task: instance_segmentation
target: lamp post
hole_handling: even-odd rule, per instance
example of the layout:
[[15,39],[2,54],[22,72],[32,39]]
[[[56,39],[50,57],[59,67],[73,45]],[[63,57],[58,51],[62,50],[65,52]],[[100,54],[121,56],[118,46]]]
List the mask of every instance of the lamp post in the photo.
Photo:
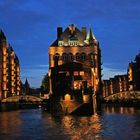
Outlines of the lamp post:
[[49,95],[52,95],[52,86],[51,73],[51,69],[48,70],[49,82]]

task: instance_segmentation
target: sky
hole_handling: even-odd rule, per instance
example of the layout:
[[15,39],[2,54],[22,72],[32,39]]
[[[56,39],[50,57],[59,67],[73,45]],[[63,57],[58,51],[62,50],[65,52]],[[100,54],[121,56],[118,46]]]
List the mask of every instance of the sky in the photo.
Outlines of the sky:
[[56,30],[59,25],[65,29],[69,25],[73,23],[80,29],[83,25],[88,28],[91,27],[96,37],[100,44],[103,66],[102,64],[103,72],[102,70],[103,79],[109,78],[115,75],[127,73],[127,68],[129,62],[134,60],[136,55],[140,52],[140,0],[59,0],[61,1],[55,0],[0,0],[0,29],[2,29],[7,37],[7,41],[12,45],[14,50],[19,58],[20,62],[21,70],[21,79],[24,84],[26,78],[28,78],[31,87],[40,87],[43,76],[47,73],[48,69],[48,50],[49,46],[56,38]]

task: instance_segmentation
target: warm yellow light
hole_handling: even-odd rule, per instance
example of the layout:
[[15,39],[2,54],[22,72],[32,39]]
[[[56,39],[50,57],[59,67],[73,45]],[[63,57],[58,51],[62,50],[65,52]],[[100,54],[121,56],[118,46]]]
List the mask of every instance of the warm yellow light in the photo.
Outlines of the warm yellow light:
[[51,75],[51,70],[49,68],[48,73],[49,78]]
[[70,101],[71,99],[69,94],[66,94],[64,99],[66,100],[64,101]]
[[88,103],[90,100],[90,96],[88,95],[83,95],[83,101],[84,103]]
[[84,76],[84,71],[80,71],[80,76]]

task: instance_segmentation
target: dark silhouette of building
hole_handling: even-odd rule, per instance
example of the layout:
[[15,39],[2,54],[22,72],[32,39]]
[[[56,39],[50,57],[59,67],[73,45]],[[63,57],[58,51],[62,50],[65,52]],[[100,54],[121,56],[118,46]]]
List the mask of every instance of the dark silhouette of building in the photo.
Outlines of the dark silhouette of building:
[[137,56],[136,54],[135,61],[134,62],[130,62],[128,66],[128,70],[129,84],[129,90],[138,90],[139,92],[140,88],[140,52]]
[[30,95],[31,94],[30,91],[30,86],[28,81],[26,77],[26,80],[24,86],[24,95]]

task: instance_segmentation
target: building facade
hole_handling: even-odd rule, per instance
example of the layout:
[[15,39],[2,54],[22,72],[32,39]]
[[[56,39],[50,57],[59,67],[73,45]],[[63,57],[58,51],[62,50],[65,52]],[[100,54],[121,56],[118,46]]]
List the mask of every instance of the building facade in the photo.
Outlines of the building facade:
[[108,97],[110,95],[112,95],[120,92],[131,91],[140,91],[140,54],[138,54],[137,56],[136,54],[135,60],[133,62],[131,61],[128,66],[127,73],[126,75],[120,75],[113,77],[115,78],[111,78],[108,80],[103,80],[103,98]]
[[20,65],[19,60],[14,51],[12,47],[8,44],[5,36],[3,32],[1,30],[0,35],[0,100],[4,98],[6,98],[10,96],[19,95],[20,93],[20,82],[21,84],[20,77]]
[[117,93],[122,92],[128,91],[129,89],[128,76],[126,75],[118,75],[114,76],[114,78],[110,78],[109,80],[103,80],[103,98],[104,98]]
[[[57,30],[57,38],[54,42],[49,48],[49,71],[51,71],[51,75],[56,72],[56,69],[60,71],[55,75],[61,74],[64,77],[68,79],[68,84],[71,89],[77,90],[84,86],[87,88],[91,88],[95,91],[99,91],[101,84],[101,51],[99,46],[99,42],[96,39],[90,27],[88,34],[86,27],[82,27],[82,29],[81,30],[76,27],[76,26],[72,24],[67,27],[63,32],[63,27],[58,27]],[[62,77],[57,80],[59,81],[63,77],[59,76]],[[64,81],[60,82],[64,84]],[[60,83],[56,84],[59,85]]]

